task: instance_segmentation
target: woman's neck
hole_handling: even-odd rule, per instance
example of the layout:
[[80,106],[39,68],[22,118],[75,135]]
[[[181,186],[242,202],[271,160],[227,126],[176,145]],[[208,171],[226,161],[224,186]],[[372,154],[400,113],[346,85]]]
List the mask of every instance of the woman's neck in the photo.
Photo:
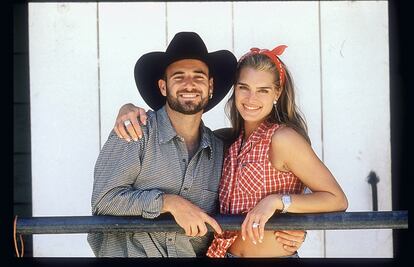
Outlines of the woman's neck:
[[260,121],[254,122],[250,122],[244,121],[244,140],[247,140],[250,135],[255,131],[264,120]]

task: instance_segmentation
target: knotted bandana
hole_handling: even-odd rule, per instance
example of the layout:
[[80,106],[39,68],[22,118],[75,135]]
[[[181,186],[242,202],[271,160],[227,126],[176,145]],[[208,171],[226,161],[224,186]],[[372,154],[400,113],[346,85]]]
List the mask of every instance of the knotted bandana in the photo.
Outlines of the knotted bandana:
[[242,56],[239,61],[240,62],[246,57],[255,54],[263,54],[269,57],[275,64],[278,70],[280,78],[280,86],[283,87],[285,80],[285,72],[281,62],[278,57],[282,54],[287,47],[286,45],[281,45],[276,47],[272,50],[255,48],[251,48],[249,52]]

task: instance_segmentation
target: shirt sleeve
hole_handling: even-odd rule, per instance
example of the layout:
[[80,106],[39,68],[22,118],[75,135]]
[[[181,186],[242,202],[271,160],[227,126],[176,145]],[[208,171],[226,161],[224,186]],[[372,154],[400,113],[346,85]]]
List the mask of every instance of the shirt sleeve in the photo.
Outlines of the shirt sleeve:
[[106,215],[129,216],[140,215],[145,218],[154,218],[160,215],[163,202],[162,191],[156,188],[149,190],[143,190],[133,186],[138,178],[141,166],[141,155],[143,151],[144,137],[135,142],[128,142],[118,137],[112,129],[111,134],[101,150],[95,165],[93,190],[91,203],[92,205],[92,213],[95,215]]

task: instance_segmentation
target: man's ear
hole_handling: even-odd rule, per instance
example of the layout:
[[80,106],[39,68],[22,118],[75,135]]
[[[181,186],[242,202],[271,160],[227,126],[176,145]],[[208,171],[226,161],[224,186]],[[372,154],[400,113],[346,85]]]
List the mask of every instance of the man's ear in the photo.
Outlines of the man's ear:
[[165,80],[161,79],[159,81],[158,79],[158,84],[161,94],[166,97],[167,93],[166,92],[166,84]]
[[211,95],[214,91],[214,82],[213,78],[210,78],[209,81],[209,95]]

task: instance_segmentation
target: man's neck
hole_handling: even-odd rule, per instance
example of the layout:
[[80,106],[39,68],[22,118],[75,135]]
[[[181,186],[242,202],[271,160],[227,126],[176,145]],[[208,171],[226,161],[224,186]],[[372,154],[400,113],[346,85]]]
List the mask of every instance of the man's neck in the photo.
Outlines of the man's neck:
[[202,111],[196,114],[188,115],[172,110],[167,103],[166,107],[166,111],[173,127],[178,135],[184,138],[184,141],[188,151],[189,157],[190,159],[199,146],[200,128],[201,119],[202,115]]

